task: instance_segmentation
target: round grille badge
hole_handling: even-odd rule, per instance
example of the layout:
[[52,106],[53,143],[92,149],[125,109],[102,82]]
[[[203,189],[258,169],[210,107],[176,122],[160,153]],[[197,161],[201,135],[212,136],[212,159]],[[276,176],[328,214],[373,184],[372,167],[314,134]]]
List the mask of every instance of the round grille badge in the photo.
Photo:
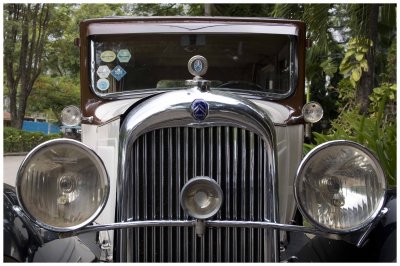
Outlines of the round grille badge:
[[191,105],[191,111],[193,118],[200,121],[205,119],[207,117],[209,109],[209,106],[207,102],[201,99],[198,99],[194,101],[193,102]]
[[188,69],[190,73],[194,76],[201,76],[205,74],[206,74],[208,68],[208,64],[207,60],[203,56],[197,55],[191,58],[188,63]]

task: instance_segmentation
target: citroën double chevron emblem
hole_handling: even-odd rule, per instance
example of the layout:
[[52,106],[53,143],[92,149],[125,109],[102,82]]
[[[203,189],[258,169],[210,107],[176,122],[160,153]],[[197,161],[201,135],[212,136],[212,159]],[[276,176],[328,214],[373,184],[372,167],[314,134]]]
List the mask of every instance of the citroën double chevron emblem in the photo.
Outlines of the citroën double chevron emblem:
[[191,106],[191,111],[193,118],[194,118],[199,121],[201,121],[205,119],[207,117],[209,109],[209,106],[207,102],[201,99],[194,100]]

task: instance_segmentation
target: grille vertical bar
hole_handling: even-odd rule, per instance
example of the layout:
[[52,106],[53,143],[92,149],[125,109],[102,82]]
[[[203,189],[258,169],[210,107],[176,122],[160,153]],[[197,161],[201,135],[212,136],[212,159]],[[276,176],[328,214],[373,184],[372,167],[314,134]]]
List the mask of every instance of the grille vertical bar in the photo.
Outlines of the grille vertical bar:
[[[198,175],[197,170],[197,161],[198,163],[197,154],[197,147],[198,143],[197,136],[197,130],[194,128],[190,128],[189,132],[190,131],[193,137],[192,138],[193,151],[192,156],[193,159],[188,161],[192,163],[192,173],[191,177],[194,177]],[[195,261],[197,261],[197,237],[195,233],[193,231],[192,234],[192,246],[193,244],[192,252],[193,256],[192,260]]]
[[[270,189],[265,179],[268,169],[267,165],[268,161],[265,142],[257,135],[245,129],[233,127],[218,127],[200,128],[179,127],[155,130],[144,134],[137,139],[131,148],[130,176],[123,191],[129,196],[127,205],[133,209],[127,213],[135,220],[152,220],[163,219],[176,220],[191,219],[181,209],[179,199],[180,190],[187,181],[196,176],[209,176],[220,184],[224,197],[222,209],[211,219],[226,220],[249,220],[264,221],[267,217],[266,195]],[[261,262],[266,260],[267,245],[266,230],[253,228],[208,228],[202,238],[197,237],[194,228],[177,228],[173,227],[163,228],[144,228],[126,229],[127,257],[129,261],[149,262],[232,262],[236,261],[247,262]]]
[[[164,192],[164,185],[165,181],[164,172],[164,164],[165,166],[164,157],[164,149],[165,145],[164,138],[164,130],[160,130],[159,143],[159,144],[162,144],[157,147],[161,148],[159,149],[160,159],[159,161],[160,175],[158,176],[163,177],[158,179],[158,182],[160,182],[160,198],[159,205],[160,219],[164,219],[164,203],[168,201],[168,199],[165,200],[163,190]],[[164,258],[164,232],[165,228],[160,228],[161,233],[159,234],[160,238],[159,243],[160,246],[159,251],[160,257],[160,261],[165,261]],[[143,177],[146,178],[148,177]]]
[[[254,143],[254,133],[250,132],[249,135],[249,143],[250,153],[249,151],[250,159],[249,164],[251,168],[249,169],[250,187],[249,196],[250,200],[249,209],[249,215],[250,215],[249,219],[250,221],[254,221],[254,203],[255,199],[254,178],[254,170],[255,172],[254,163],[254,154],[255,150]],[[254,262],[254,230],[252,227],[250,230],[249,248],[250,256],[250,262]]]
[[[238,130],[237,128],[233,128],[233,160],[232,162],[233,166],[239,165],[238,164]],[[233,262],[237,262],[238,250],[237,228],[232,228],[233,233],[232,236],[232,244],[233,248],[231,256],[233,257]],[[237,199],[238,197],[237,192],[238,194],[237,185],[238,171],[238,167],[233,167],[233,174],[232,189],[233,187],[232,197],[233,199]],[[232,216],[233,220],[237,220],[237,214],[238,216],[237,209],[237,200],[232,200],[233,205]]]
[[[184,157],[183,159],[185,163],[184,166],[184,178],[183,176],[184,181],[183,183],[187,182],[189,178],[189,145],[184,145],[183,143],[185,152]],[[189,230],[188,228],[184,228],[184,262],[189,262]],[[189,130],[188,128],[184,128],[184,143],[189,143]],[[186,213],[185,215],[185,219],[188,219],[188,215]]]
[[[151,172],[152,188],[152,192],[156,191],[156,133],[154,130],[151,134]],[[152,250],[156,250],[156,230],[155,228],[151,228],[152,238]],[[157,219],[156,212],[156,204],[151,204],[152,214],[152,218],[153,220]],[[152,193],[152,202],[157,202],[156,199],[156,193]],[[154,251],[152,254],[152,261],[156,261],[157,259],[156,254]]]
[[[208,243],[209,251],[210,251],[209,254],[208,261],[213,261],[214,259],[214,239],[215,241],[214,234],[214,230],[209,229],[208,231],[209,239]],[[209,152],[210,151],[213,149],[214,145],[213,132],[213,128],[211,127],[207,129],[209,130],[208,144],[209,160],[209,162],[214,162],[214,157],[212,152]],[[214,164],[210,163],[208,165],[208,172],[210,176],[215,176],[212,165]],[[219,179],[217,176],[217,183]]]
[[[225,130],[225,166],[226,172],[225,170],[226,185],[225,190],[223,190],[226,197],[225,203],[224,203],[226,206],[225,210],[226,214],[225,217],[231,217],[230,214],[230,201],[231,203],[230,196],[230,160],[231,153],[230,144],[230,132],[229,127],[226,127]],[[228,233],[225,234],[225,258],[230,258],[230,250],[229,246],[230,240],[230,234],[231,228],[226,229]]]
[[[216,138],[217,144],[216,142],[217,156],[217,162],[216,160],[217,168],[217,175],[216,173],[217,178],[217,182],[218,184],[222,184],[222,178],[221,174],[222,168],[222,152],[221,131],[221,127],[216,127],[217,133]],[[221,263],[222,257],[222,252],[220,247],[222,246],[221,237],[222,239],[222,232],[221,228],[218,228],[217,231],[217,257],[216,261]],[[217,219],[221,220],[221,212],[217,212]]]
[[[241,132],[241,142],[242,152],[241,161],[242,159],[241,166],[241,183],[242,195],[246,195],[246,181],[249,177],[247,175],[246,168],[247,164],[246,161],[247,157],[246,148],[246,130],[242,129]],[[241,256],[240,260],[241,262],[245,262],[246,252],[246,228],[242,228],[240,229],[241,239],[241,250],[240,254]],[[246,196],[242,196],[241,199],[241,218],[247,220],[246,213],[247,213],[246,204]]]
[[[172,262],[172,240],[173,242],[172,233],[172,228],[168,228],[168,262]],[[168,167],[168,191],[170,192],[174,191],[173,188],[173,167]],[[172,213],[173,203],[173,197],[174,196],[170,195],[166,198],[168,198],[168,220],[172,220],[174,217]],[[173,143],[172,141],[173,137],[171,128],[169,128],[168,131],[168,147],[173,147]],[[172,165],[173,163],[173,150],[169,148],[168,155],[168,165]]]
[[[143,145],[141,158],[143,158],[143,165],[147,165],[148,158],[147,153],[148,155],[147,148],[147,135],[143,135],[142,145]],[[147,256],[148,254],[147,249],[148,229],[149,228],[144,228],[144,234],[143,238],[144,242],[143,244],[144,248],[143,254],[144,252],[144,260],[142,261],[147,262],[148,260]],[[148,206],[147,195],[148,178],[143,178],[143,188],[144,186],[143,194],[144,192],[143,201],[143,206]],[[143,212],[143,216],[145,220],[148,220],[148,216],[147,213],[148,207],[142,209],[145,211]],[[143,176],[148,176],[147,172],[147,168],[143,168]]]
[[[139,209],[140,207],[140,203],[139,199],[140,197],[140,193],[139,188],[140,190],[139,177],[139,173],[140,167],[138,167],[139,165],[139,149],[140,139],[134,150],[135,156],[135,180],[134,186],[135,190],[135,215],[135,219],[140,219]],[[140,233],[140,229],[135,229],[135,241],[136,245],[133,246],[139,246],[140,244],[140,238],[139,240]],[[139,258],[139,249],[135,249],[135,255],[138,260]]]
[[[176,165],[175,164],[176,169],[181,169],[181,146],[180,142],[181,136],[181,131],[177,130],[176,135],[175,141],[176,145],[175,161]],[[178,258],[178,261],[181,261],[181,240],[180,242],[182,232],[182,228],[178,227],[180,228],[177,228],[177,234],[175,239],[178,239],[177,244],[176,253],[175,257]],[[180,195],[180,189],[183,185],[183,183],[181,180],[181,171],[177,171],[176,177],[177,185],[175,188],[175,194],[176,196]],[[177,214],[176,218],[179,220],[183,219],[182,218],[180,204],[179,200],[176,200],[175,207]],[[183,243],[184,246],[187,243]]]

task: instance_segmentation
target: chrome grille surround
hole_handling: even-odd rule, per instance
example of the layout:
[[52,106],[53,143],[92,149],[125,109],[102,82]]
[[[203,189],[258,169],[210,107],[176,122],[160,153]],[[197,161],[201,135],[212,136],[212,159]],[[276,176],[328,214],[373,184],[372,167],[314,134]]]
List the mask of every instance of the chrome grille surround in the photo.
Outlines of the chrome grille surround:
[[[211,220],[250,221],[278,222],[274,130],[273,125],[266,113],[245,99],[222,92],[201,92],[194,88],[184,91],[171,92],[157,96],[143,103],[128,114],[121,128],[117,198],[117,222],[125,221],[166,220],[190,220],[191,218],[184,214],[178,199],[180,190],[188,179],[200,175],[206,175],[216,180],[223,188],[224,200],[222,209]],[[116,232],[116,261],[279,261],[278,233],[276,229],[240,228],[226,228],[222,226],[216,228],[207,228],[205,234],[202,238],[197,237],[193,227],[159,227],[122,229]],[[209,105],[209,115],[204,121],[195,121],[190,114],[190,104],[197,99],[204,99]],[[225,163],[213,164],[215,160]],[[248,169],[256,165],[258,169]],[[176,159],[183,156],[183,160]]]

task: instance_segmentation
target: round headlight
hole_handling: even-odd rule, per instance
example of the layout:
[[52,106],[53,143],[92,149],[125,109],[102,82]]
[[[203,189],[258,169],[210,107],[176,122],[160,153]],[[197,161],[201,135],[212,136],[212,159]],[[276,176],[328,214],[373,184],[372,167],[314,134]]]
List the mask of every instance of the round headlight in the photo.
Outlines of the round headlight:
[[20,205],[29,217],[44,228],[55,231],[63,232],[77,229],[89,223],[97,217],[105,205],[109,194],[109,179],[102,161],[95,153],[86,146],[78,141],[67,139],[56,139],[44,143],[38,146],[30,152],[22,163],[18,171],[16,185],[17,194]]
[[379,163],[372,153],[364,147],[356,143],[348,141],[331,141],[318,146],[315,148],[304,158],[299,167],[295,181],[295,196],[300,210],[305,217],[313,224],[319,228],[334,232],[348,232],[357,230],[367,225],[376,217],[383,205],[386,187],[386,182],[384,173]]
[[302,112],[304,119],[307,123],[315,123],[321,120],[323,116],[323,109],[321,105],[319,103],[315,102],[309,102],[303,106]]
[[80,109],[77,107],[72,105],[64,108],[61,112],[61,121],[63,125],[68,126],[76,126],[80,124],[81,122],[81,117],[82,115]]
[[210,217],[217,213],[221,206],[222,202],[222,191],[218,184],[212,179],[208,177],[196,177],[191,179],[186,183],[182,189],[180,199],[181,197],[181,205],[185,212],[186,212],[191,216],[198,219],[205,219]]

